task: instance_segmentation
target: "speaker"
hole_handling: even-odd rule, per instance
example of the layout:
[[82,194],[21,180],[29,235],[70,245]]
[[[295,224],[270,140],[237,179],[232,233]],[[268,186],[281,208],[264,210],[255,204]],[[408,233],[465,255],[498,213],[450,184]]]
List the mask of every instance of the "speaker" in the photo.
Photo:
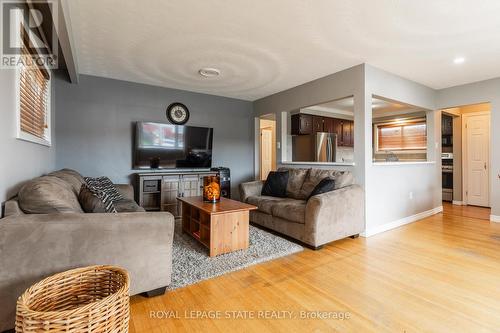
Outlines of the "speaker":
[[215,167],[210,169],[213,171],[217,172],[218,176],[220,177],[221,195],[223,197],[227,198],[231,198],[231,186],[230,169],[225,167]]

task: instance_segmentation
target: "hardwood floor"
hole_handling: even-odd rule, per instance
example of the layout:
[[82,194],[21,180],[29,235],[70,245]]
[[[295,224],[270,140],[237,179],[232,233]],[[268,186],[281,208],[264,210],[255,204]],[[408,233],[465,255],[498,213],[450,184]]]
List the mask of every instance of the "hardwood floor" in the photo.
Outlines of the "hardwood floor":
[[[261,332],[272,331],[295,332],[322,332],[326,331],[357,332],[500,332],[500,224],[479,219],[489,214],[488,210],[475,207],[458,207],[445,204],[444,213],[368,238],[347,239],[335,242],[318,251],[306,250],[300,253],[251,267],[150,299],[137,296],[131,297],[131,315],[130,332],[173,332],[177,331],[232,332]],[[267,319],[236,319],[231,311],[239,311],[234,314],[243,315],[245,310],[257,317],[266,315],[262,311],[290,311],[298,318]],[[313,316],[317,310],[331,316],[330,312],[347,313],[351,316],[346,319],[300,319],[301,310]],[[188,319],[184,311],[218,311],[222,317],[229,315],[230,319]],[[177,311],[178,319],[152,319],[150,311]],[[212,312],[201,312],[201,315],[217,315]]]

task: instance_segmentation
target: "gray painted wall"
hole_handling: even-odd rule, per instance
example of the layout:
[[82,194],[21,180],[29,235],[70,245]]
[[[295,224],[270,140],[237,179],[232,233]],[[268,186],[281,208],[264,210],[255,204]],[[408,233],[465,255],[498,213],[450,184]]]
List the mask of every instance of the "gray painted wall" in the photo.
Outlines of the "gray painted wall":
[[497,130],[500,128],[500,78],[443,89],[437,92],[437,107],[444,108],[489,102],[491,103],[491,134],[490,157],[491,161],[490,178],[490,202],[492,209],[492,214],[500,220],[500,131]]
[[[16,139],[17,110],[16,107],[16,87],[15,70],[0,70],[0,166],[0,202],[2,203],[16,194],[22,183],[30,179],[51,171],[55,168],[55,148],[54,121],[52,121],[52,147],[48,147],[37,144]],[[54,120],[54,107],[52,107],[52,120]],[[52,94],[52,102],[54,99],[54,94]]]
[[[286,141],[292,138],[287,138],[285,124],[282,113],[297,110],[301,108],[319,104],[330,101],[352,96],[354,97],[355,131],[355,142],[365,142],[366,124],[364,116],[364,85],[363,81],[364,73],[364,65],[359,65],[342,71],[304,84],[255,101],[254,106],[255,117],[273,113],[277,122],[277,139],[280,143],[282,148],[286,149],[287,145]],[[342,170],[349,170],[354,172],[357,183],[364,185],[364,164],[365,146],[361,144],[354,144],[354,156],[355,166],[314,166],[320,168],[330,168]],[[277,149],[277,161],[279,167],[281,165],[282,157],[282,149]],[[303,164],[299,165],[295,164],[286,166],[299,167],[311,167],[311,165]]]
[[[441,116],[439,111],[435,111],[435,90],[371,66],[365,64],[365,87],[368,100],[373,94],[412,105],[429,110],[427,114],[428,139],[428,159],[432,163],[422,164],[384,165],[376,165],[371,162],[372,135],[367,135],[366,188],[367,203],[366,211],[367,235],[375,232],[385,224],[398,221],[410,216],[440,207],[442,198],[441,177],[441,161],[440,157],[441,147]],[[370,119],[372,118],[372,110],[371,103],[366,103],[365,115]],[[372,131],[371,126],[368,130]]]
[[79,85],[70,84],[65,78],[60,77],[56,78],[56,107],[59,111],[56,118],[56,134],[58,139],[57,154],[57,168],[69,167],[77,170],[87,176],[96,176],[105,175],[119,183],[129,183],[131,174],[135,172],[132,168],[133,123],[137,121],[147,121],[168,122],[165,116],[166,107],[173,102],[182,102],[190,109],[190,119],[187,125],[214,127],[213,166],[226,166],[231,168],[233,190],[233,194],[237,194],[237,184],[253,179],[253,111],[251,102],[190,92],[90,76],[81,75]]
[[[378,166],[372,164],[372,110],[371,106],[372,94],[396,100],[430,110],[435,110],[435,90],[365,64],[362,64],[259,100],[254,103],[255,117],[270,113],[276,114],[278,132],[282,141],[287,137],[283,135],[283,124],[282,113],[348,96],[354,96],[355,124],[354,166],[331,166],[325,167],[353,171],[357,182],[366,188],[366,230],[368,234],[375,232],[387,224],[441,206],[441,178],[439,153],[440,135],[440,112],[428,111],[429,137],[429,158],[436,162],[425,164],[392,165]],[[302,164],[295,167],[318,167],[314,165]],[[278,162],[281,161],[281,151],[278,151]],[[408,198],[411,191],[414,199]],[[281,142],[281,147],[287,146]],[[434,146],[437,141],[438,147]]]

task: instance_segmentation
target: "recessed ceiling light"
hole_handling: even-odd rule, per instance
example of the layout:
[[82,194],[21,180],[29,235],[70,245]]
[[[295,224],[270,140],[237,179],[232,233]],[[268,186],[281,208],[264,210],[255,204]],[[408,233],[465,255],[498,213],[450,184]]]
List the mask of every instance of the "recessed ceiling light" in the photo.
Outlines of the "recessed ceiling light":
[[198,71],[199,74],[204,77],[216,77],[220,75],[220,70],[219,70],[215,68],[210,68],[206,67],[208,68],[203,68]]
[[454,64],[461,64],[465,62],[465,58],[463,57],[457,57],[453,60]]

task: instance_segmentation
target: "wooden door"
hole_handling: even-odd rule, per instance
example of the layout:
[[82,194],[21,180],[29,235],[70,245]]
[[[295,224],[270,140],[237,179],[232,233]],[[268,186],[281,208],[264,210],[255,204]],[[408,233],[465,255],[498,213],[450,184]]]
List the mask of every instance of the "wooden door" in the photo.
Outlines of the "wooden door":
[[323,117],[317,116],[313,116],[312,120],[313,128],[313,134],[319,132],[323,132],[324,130],[323,121]]
[[466,171],[467,177],[466,192],[467,204],[481,206],[489,207],[489,158],[490,135],[489,131],[490,125],[490,115],[478,115],[466,117]]
[[178,208],[178,203],[176,198],[180,195],[180,179],[179,175],[171,175],[167,176],[163,176],[162,182],[161,201],[161,211],[167,211],[171,213],[176,217],[180,216],[180,212]]
[[260,179],[263,180],[267,179],[269,172],[272,171],[273,166],[272,155],[273,142],[272,137],[272,128],[262,128],[260,131]]

